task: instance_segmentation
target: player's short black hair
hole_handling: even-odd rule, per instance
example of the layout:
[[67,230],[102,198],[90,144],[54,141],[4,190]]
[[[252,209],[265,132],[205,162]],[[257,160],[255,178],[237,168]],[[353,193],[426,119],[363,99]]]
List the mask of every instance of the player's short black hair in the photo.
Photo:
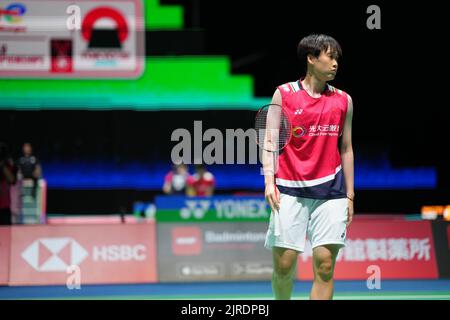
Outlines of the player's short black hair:
[[297,48],[297,52],[298,58],[306,65],[308,53],[315,57],[319,57],[320,53],[330,48],[332,52],[336,57],[336,59],[342,56],[342,50],[340,44],[332,37],[328,35],[322,34],[310,34],[302,39],[299,43]]

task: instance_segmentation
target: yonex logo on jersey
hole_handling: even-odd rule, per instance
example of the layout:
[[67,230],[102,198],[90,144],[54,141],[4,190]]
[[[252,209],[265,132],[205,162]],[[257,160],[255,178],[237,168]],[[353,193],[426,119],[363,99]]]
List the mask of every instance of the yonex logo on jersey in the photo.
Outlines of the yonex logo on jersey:
[[296,115],[300,115],[303,111],[303,109],[299,108],[301,109],[296,109],[294,113]]

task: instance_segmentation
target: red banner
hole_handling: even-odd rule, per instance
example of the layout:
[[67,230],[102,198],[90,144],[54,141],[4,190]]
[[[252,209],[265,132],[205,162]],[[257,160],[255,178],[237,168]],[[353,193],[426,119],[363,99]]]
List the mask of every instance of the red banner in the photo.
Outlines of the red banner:
[[[366,279],[371,276],[373,270],[379,270],[381,279],[438,279],[438,272],[435,254],[435,248],[430,221],[373,220],[357,220],[352,222],[347,235],[346,247],[340,250],[337,259],[335,268],[334,279],[344,280],[359,279]],[[312,251],[308,240],[305,252],[299,256],[297,276],[299,280],[313,280],[312,261]]]
[[0,227],[0,285],[6,285],[8,284],[9,274],[9,267],[10,247],[10,238],[11,232],[9,227]]
[[11,264],[10,285],[65,285],[73,282],[78,278],[81,285],[86,284],[129,283],[157,282],[156,261],[156,237],[155,224],[151,223],[127,225],[81,225],[59,226],[17,226],[11,228]]

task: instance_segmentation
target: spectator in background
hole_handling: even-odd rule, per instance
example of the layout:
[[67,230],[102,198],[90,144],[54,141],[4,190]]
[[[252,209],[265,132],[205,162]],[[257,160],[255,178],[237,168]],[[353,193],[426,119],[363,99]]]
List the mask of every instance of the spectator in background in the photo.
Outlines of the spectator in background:
[[203,163],[195,166],[196,173],[189,178],[188,183],[188,195],[193,196],[212,196],[214,192],[215,186],[215,178],[213,174],[207,170]]
[[33,150],[31,144],[27,142],[28,143],[24,143],[22,150],[23,156],[19,158],[19,167],[20,173],[23,179],[37,179],[41,178],[42,174],[42,170],[41,168],[39,159],[33,155]]
[[171,171],[167,173],[164,180],[163,191],[165,194],[169,194],[173,195],[175,194],[182,195],[186,194],[187,186],[187,182],[189,177],[189,173],[186,164],[180,164],[178,165],[174,165]]
[[6,144],[0,141],[0,225],[11,225],[12,218],[11,217],[11,205],[10,190],[10,186],[16,182],[16,169],[13,161],[9,156],[8,148]]
[[42,170],[39,159],[33,155],[33,150],[31,144],[27,142],[22,147],[23,156],[19,158],[18,162],[19,170],[19,179],[29,180],[28,179],[33,181],[33,195],[35,198],[38,183],[38,179],[42,178]]

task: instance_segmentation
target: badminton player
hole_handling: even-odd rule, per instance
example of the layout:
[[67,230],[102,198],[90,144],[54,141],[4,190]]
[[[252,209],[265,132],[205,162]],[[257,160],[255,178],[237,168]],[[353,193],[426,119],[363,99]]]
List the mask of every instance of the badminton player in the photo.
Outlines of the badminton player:
[[354,166],[351,131],[353,107],[351,96],[327,83],[336,77],[339,58],[342,54],[340,44],[332,37],[321,34],[312,34],[302,39],[298,45],[298,55],[301,61],[306,64],[306,75],[298,80],[277,87],[271,103],[281,105],[289,115],[292,127],[292,136],[288,144],[279,155],[275,179],[270,175],[265,175],[265,197],[274,212],[279,213],[279,235],[275,235],[274,214],[271,215],[265,246],[272,250],[274,267],[272,285],[275,299],[290,299],[295,275],[298,255],[304,251],[307,236],[312,245],[314,278],[309,299],[333,299],[333,275],[336,258],[340,248],[345,247],[346,231],[352,220],[354,195]]

